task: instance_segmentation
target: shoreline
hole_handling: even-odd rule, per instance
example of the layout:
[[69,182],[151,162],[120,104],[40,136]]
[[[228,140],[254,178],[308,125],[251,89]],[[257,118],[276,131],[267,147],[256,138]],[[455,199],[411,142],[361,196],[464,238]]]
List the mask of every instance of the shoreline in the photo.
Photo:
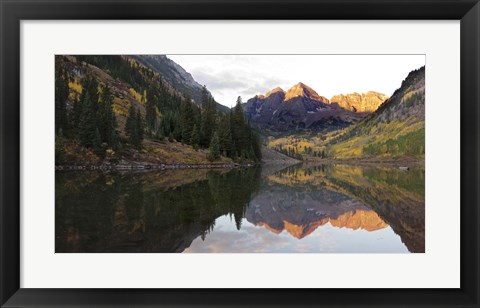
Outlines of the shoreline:
[[302,162],[307,165],[322,164],[336,164],[355,165],[370,166],[374,165],[389,166],[420,166],[425,165],[425,160],[414,158],[408,157],[386,158],[361,158],[339,159],[333,159],[311,160],[306,160]]
[[251,167],[261,165],[295,165],[299,164],[308,165],[337,164],[371,166],[375,165],[400,167],[404,166],[408,167],[425,165],[425,161],[413,158],[372,158],[350,159],[325,159],[315,160],[293,161],[264,161],[261,163],[221,163],[199,164],[152,164],[148,163],[128,164],[75,165],[55,165],[55,171],[126,171],[149,170],[172,170],[195,169],[227,169]]
[[251,167],[257,165],[252,163],[244,164],[233,163],[229,164],[223,163],[219,164],[160,164],[138,163],[140,164],[119,164],[115,165],[111,164],[93,165],[55,165],[55,171],[124,171],[151,170],[167,170],[190,169],[231,169],[241,167]]

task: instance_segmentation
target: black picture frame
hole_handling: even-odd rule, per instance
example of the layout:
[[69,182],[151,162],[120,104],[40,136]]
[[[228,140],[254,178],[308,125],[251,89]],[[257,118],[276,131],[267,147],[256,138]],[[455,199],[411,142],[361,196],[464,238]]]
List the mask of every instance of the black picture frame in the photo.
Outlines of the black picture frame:
[[[198,307],[223,306],[273,307],[278,306],[299,307],[303,306],[348,307],[362,306],[369,307],[479,307],[479,233],[479,164],[480,110],[479,106],[480,70],[480,5],[477,0],[423,0],[417,1],[381,0],[314,0],[310,1],[278,0],[251,1],[247,0],[220,1],[214,0],[159,0],[88,1],[78,0],[68,1],[46,0],[0,0],[1,36],[0,68],[1,72],[0,131],[0,156],[1,272],[0,303],[2,307],[63,307],[74,306],[79,307],[102,306],[114,307],[137,306],[194,306]],[[457,289],[24,289],[20,288],[20,69],[20,20],[55,20],[91,20],[160,19],[232,19],[251,20],[255,19],[272,20],[278,19],[401,20],[461,20],[461,287]]]

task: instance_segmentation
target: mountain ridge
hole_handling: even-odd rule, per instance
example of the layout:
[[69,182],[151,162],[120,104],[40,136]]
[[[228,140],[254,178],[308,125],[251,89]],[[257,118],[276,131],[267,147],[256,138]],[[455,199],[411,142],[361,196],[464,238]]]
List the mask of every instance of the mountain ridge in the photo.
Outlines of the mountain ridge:
[[[359,121],[371,112],[372,108],[363,108],[359,105],[355,108],[348,108],[347,104],[340,103],[331,101],[325,97],[318,94],[314,89],[302,82],[298,82],[286,91],[279,87],[275,87],[266,93],[257,95],[247,101],[244,105],[244,111],[250,122],[260,130],[267,134],[274,132],[291,132],[312,131],[317,132],[334,130],[344,128]],[[370,91],[369,97],[373,95],[385,98],[387,97],[379,92]],[[379,106],[382,99],[376,99],[376,106]]]
[[411,71],[391,97],[384,101],[377,110],[329,141],[334,157],[371,156],[400,156],[423,157],[425,152],[425,65],[421,68]]
[[340,94],[333,96],[330,100],[331,103],[337,103],[343,108],[348,109],[355,112],[375,112],[378,108],[388,97],[387,95],[374,91],[368,91],[364,93],[355,92],[347,94]]
[[[166,55],[132,55],[131,57],[147,67],[158,73],[169,83],[176,89],[181,92],[190,95],[191,97],[198,106],[202,105],[202,92],[203,86],[195,80],[191,73],[185,70],[182,66],[171,59]],[[229,108],[218,103],[216,103],[217,110],[225,113],[229,112]],[[207,90],[209,95],[213,97],[210,91]]]
[[[216,103],[209,95],[206,88],[202,86],[203,98],[202,105],[198,106],[190,98],[189,93],[184,93],[173,86],[161,75],[129,56],[115,55],[57,55],[55,59],[56,115],[55,123],[56,133],[55,164],[60,167],[68,167],[80,164],[92,166],[102,164],[114,167],[172,164],[207,164],[213,162],[222,163],[258,157],[257,162],[261,159],[260,141],[241,115],[230,120],[230,113],[223,113],[216,110]],[[240,142],[233,142],[249,135]]]
[[287,101],[296,97],[307,97],[307,98],[316,100],[318,101],[327,102],[329,101],[325,97],[321,96],[314,90],[312,88],[301,82],[299,82],[290,88],[285,94],[285,100]]

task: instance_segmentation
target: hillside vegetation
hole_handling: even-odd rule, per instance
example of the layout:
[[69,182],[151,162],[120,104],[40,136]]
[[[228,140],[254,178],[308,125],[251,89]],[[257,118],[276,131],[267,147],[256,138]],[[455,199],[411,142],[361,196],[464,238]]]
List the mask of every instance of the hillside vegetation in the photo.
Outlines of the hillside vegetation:
[[389,158],[408,157],[423,160],[425,152],[425,67],[416,70],[412,71],[402,83],[401,87],[374,112],[355,124],[344,129],[322,134],[297,134],[269,140],[268,144],[269,148],[274,149],[287,155],[299,159],[308,159],[313,157],[323,159],[382,158]]
[[425,68],[423,67],[418,70],[412,71],[402,83],[401,87],[372,114],[333,138],[327,144],[332,147],[329,152],[336,157],[345,158],[364,156],[409,156],[423,158],[425,151]]
[[236,161],[260,162],[261,158],[260,140],[250,127],[244,116],[240,98],[236,107],[228,113],[218,111],[217,103],[204,86],[201,92],[201,104],[197,105],[190,97],[189,93],[181,92],[164,79],[163,76],[128,56],[55,56],[55,103],[56,165],[87,164],[111,164],[135,162],[154,163],[201,164],[208,162],[221,163]]

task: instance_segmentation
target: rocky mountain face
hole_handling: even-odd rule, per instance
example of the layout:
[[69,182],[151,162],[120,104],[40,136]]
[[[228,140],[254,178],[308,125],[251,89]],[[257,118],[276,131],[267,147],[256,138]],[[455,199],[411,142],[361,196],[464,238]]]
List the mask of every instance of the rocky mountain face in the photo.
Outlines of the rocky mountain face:
[[195,81],[191,74],[189,73],[179,65],[165,55],[134,55],[133,57],[141,63],[162,75],[169,83],[181,92],[191,93],[193,99],[199,104],[200,102],[200,94],[202,89],[202,85]]
[[330,100],[331,103],[337,103],[341,107],[354,112],[373,112],[389,97],[384,94],[372,91],[364,93],[360,94],[361,93],[342,94],[333,96]]
[[[201,105],[201,94],[203,86],[196,81],[191,74],[178,64],[164,55],[135,55],[130,57],[132,57],[147,67],[158,73],[170,84],[181,93],[185,93],[190,95],[197,105]],[[229,112],[229,108],[217,103],[217,109],[225,112]]]
[[416,122],[425,120],[425,65],[417,70],[411,71],[407,77],[402,83],[400,88],[396,90],[390,98],[383,103],[373,115],[378,121],[389,122],[395,120],[400,121],[411,120]]
[[327,175],[327,180],[335,190],[365,205],[372,210],[388,225],[400,236],[402,241],[407,247],[410,252],[425,252],[425,201],[424,197],[425,181],[425,171],[423,167],[414,167],[406,173],[398,169],[392,169],[387,172],[372,167],[360,169],[356,168],[349,170],[351,167],[341,166],[336,168],[337,172],[332,172]]
[[[307,111],[306,117],[297,112],[297,122],[314,117],[315,125],[322,122],[323,126],[312,126],[304,125],[305,135],[295,133],[296,128],[279,126],[276,118],[279,110],[288,103],[281,89],[275,89],[270,94],[257,96],[246,103],[247,116],[251,119],[251,123],[277,139],[269,142],[269,147],[295,157],[299,155],[318,156],[340,159],[347,159],[364,157],[373,158],[383,157],[394,158],[423,159],[425,154],[425,65],[410,72],[403,81],[398,89],[389,97],[377,92],[370,91],[363,94],[357,93],[333,96],[331,100],[318,102],[318,97],[314,99],[320,107],[317,112]],[[310,138],[308,130],[321,133],[319,139]],[[275,95],[279,96],[278,101],[273,104],[271,98]],[[293,136],[285,136],[291,132]],[[325,134],[328,130],[332,131]]]
[[354,230],[362,229],[368,231],[374,231],[385,228],[388,226],[376,213],[360,202],[348,198],[340,193],[329,190],[318,190],[307,193],[292,193],[292,189],[284,186],[277,187],[271,186],[269,190],[265,191],[254,198],[246,210],[245,216],[248,221],[257,226],[262,226],[274,233],[278,234],[285,230],[294,237],[300,239],[306,237],[319,227],[329,223],[333,226],[339,228],[348,228]]
[[393,95],[380,105],[377,110],[366,117],[340,133],[329,141],[329,145],[332,146],[331,156],[339,158],[366,157],[377,157],[381,156],[396,157],[412,157],[423,158],[425,151],[425,66],[418,69],[411,71]]
[[362,167],[338,164],[340,165],[304,166],[292,166],[266,174],[264,183],[260,190],[249,203],[245,213],[245,218],[254,225],[263,227],[276,234],[285,231],[297,238],[304,238],[320,227],[328,223],[334,227],[355,230],[376,231],[390,226],[411,252],[425,252],[425,217],[424,196],[425,176],[423,167],[414,167],[407,173],[397,168]]
[[[351,105],[359,108],[353,108],[346,103],[342,103],[338,102],[334,104],[325,97],[320,95],[310,87],[302,83],[298,83],[287,91],[277,87],[264,95],[258,95],[248,100],[244,105],[244,110],[247,117],[252,124],[257,126],[260,130],[275,132],[300,131],[328,131],[346,127],[354,123],[363,118],[370,113],[373,107],[375,99],[373,94],[366,95],[364,99],[360,99],[360,103]],[[362,104],[367,105],[367,101],[369,108],[364,108]],[[382,97],[379,93],[378,100]]]

